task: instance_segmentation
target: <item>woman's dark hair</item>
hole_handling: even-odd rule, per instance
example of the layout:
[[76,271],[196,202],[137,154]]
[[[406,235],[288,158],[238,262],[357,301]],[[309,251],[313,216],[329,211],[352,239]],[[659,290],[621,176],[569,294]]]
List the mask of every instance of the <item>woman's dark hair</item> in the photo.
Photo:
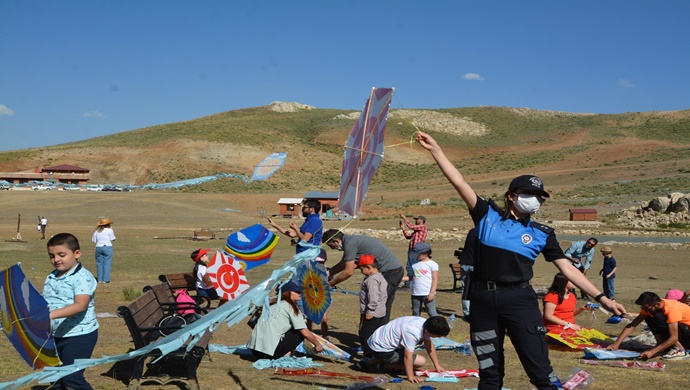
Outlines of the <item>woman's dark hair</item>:
[[549,288],[549,292],[555,292],[558,296],[558,304],[561,304],[563,302],[567,284],[568,280],[563,274],[559,272],[559,273],[555,274],[552,284]]
[[193,268],[192,274],[195,280],[197,277],[198,271],[200,263],[199,262],[195,262],[195,264]]
[[295,315],[299,315],[300,313],[299,309],[294,301],[292,300],[291,295],[291,291],[286,291],[281,294],[281,299],[289,303],[294,311]]
[[511,214],[510,213],[510,206],[513,202],[509,199],[509,195],[515,192],[515,189],[508,189],[504,194],[503,199],[504,203],[504,207],[502,211],[502,215],[501,215],[503,219],[507,219]]

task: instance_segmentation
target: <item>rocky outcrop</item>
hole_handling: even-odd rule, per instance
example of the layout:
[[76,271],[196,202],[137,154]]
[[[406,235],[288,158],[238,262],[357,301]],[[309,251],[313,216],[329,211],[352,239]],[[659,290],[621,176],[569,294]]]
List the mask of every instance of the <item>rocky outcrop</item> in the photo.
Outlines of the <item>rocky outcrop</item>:
[[686,194],[679,192],[675,192],[663,197],[657,197],[651,200],[647,206],[648,209],[658,212],[688,212],[690,203],[690,194]]
[[315,107],[295,102],[285,102],[275,101],[270,104],[269,107],[270,110],[278,112],[295,112],[301,110],[310,110],[315,109]]
[[616,222],[622,225],[632,228],[657,228],[661,225],[668,225],[674,223],[690,223],[690,213],[686,212],[664,212],[656,211],[650,208],[647,207],[643,208],[632,208],[627,210],[623,210],[618,216]]
[[[594,235],[600,237],[600,242],[605,242],[609,244],[632,246],[642,246],[646,247],[653,246],[666,245],[675,248],[690,248],[690,243],[668,243],[642,242],[608,241],[600,236],[636,236],[657,237],[661,236],[674,237],[690,237],[690,233],[686,232],[667,232],[640,230],[605,230],[586,228],[581,229],[557,229],[557,234],[572,235]],[[342,231],[346,234],[365,235],[385,241],[406,241],[399,228],[381,229],[367,229],[347,228]],[[431,243],[443,241],[452,241],[456,242],[458,246],[462,246],[469,228],[454,228],[446,230],[435,228],[428,231],[427,241]]]
[[[410,121],[414,126],[422,129],[448,133],[456,135],[466,135],[481,136],[489,133],[490,129],[485,125],[475,121],[471,118],[467,117],[457,117],[449,113],[445,113],[428,110],[390,110],[389,121],[402,120]],[[356,120],[360,117],[360,112],[353,112],[348,114],[342,114],[338,115],[333,119]]]

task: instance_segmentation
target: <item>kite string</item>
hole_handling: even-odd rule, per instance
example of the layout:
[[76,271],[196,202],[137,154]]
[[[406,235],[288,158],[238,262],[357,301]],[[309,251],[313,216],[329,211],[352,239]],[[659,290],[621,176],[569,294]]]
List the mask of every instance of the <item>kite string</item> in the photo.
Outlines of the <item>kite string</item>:
[[[50,339],[51,338],[46,338],[46,339],[43,343],[39,349],[37,354],[32,363],[32,368],[35,368],[36,366],[36,362],[39,358],[39,357],[43,350],[46,345]],[[56,349],[56,354],[57,352],[57,347]],[[59,357],[58,358],[59,360]]]
[[[18,322],[31,319],[32,317],[33,316],[26,316],[28,317],[23,317],[15,319],[10,322],[11,325],[15,325]],[[50,308],[48,307],[44,307],[46,308],[41,309],[41,311],[50,311]],[[40,312],[38,312],[34,314],[33,317],[36,317]]]
[[[352,218],[346,225],[338,229],[338,232],[343,232],[344,234],[344,229],[345,229],[356,220],[356,218]],[[331,241],[334,237],[335,239],[335,235],[332,235],[331,237],[324,242],[323,241],[323,245],[327,245],[329,241]]]
[[[408,121],[407,118],[400,118],[411,125],[417,130],[410,136],[410,140],[408,141],[396,144],[383,146],[387,148],[395,147],[403,145],[409,145],[412,150],[416,141],[416,137],[417,133],[421,131],[412,121]],[[399,104],[402,110],[406,109],[400,101],[394,91],[393,96],[398,104]],[[399,162],[403,162],[411,157],[410,157],[409,157]]]
[[[46,338],[46,339],[38,350],[38,352],[32,362],[32,368],[36,369],[35,368],[36,366],[36,362],[39,358],[43,350],[46,345],[50,340],[50,338]],[[18,318],[10,322],[12,323],[9,324],[14,325],[19,322],[26,320],[31,319],[31,317],[21,317],[23,318]],[[50,309],[46,307],[44,310],[48,310]]]

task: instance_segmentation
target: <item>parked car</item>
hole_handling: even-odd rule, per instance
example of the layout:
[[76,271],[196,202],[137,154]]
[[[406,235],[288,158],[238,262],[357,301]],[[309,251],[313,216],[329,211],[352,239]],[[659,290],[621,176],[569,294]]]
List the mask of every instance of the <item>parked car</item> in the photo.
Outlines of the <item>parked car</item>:
[[41,191],[45,190],[46,191],[50,191],[52,187],[48,186],[41,184],[38,185],[32,186],[32,189],[35,191]]
[[0,185],[0,190],[10,190],[10,185],[8,184],[3,184],[5,183],[1,184]]
[[87,191],[102,191],[102,187],[100,186],[87,186]]
[[80,191],[81,189],[80,187],[76,186],[63,186],[63,190],[66,191]]

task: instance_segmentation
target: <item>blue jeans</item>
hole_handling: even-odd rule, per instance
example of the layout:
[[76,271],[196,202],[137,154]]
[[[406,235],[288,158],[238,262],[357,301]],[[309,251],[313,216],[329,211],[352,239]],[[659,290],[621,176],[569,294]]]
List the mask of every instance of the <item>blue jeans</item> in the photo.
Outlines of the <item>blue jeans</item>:
[[412,308],[412,312],[413,316],[420,316],[422,304],[425,306],[429,317],[437,316],[438,314],[436,308],[436,299],[430,302],[427,301],[427,296],[411,296]]
[[[214,289],[198,289],[197,287],[197,295],[205,297],[211,299],[218,299],[219,297],[217,291]],[[301,302],[301,299],[300,301],[297,302]]]
[[614,285],[615,277],[614,277],[607,279],[604,276],[603,281],[603,291],[607,298],[614,300],[614,296],[615,292]]
[[110,282],[110,277],[112,261],[113,250],[113,246],[101,246],[96,248],[95,259],[97,267],[97,278],[99,282]]
[[[408,258],[406,266],[406,275],[410,278],[412,278],[414,274],[412,266],[418,262],[416,256],[412,255],[412,251],[408,249]],[[409,287],[410,283],[410,281],[408,281],[404,283],[404,287]]]
[[[73,364],[76,359],[90,359],[98,338],[98,329],[88,334],[70,337],[54,338],[58,355],[63,366]],[[55,382],[50,389],[91,390],[91,385],[87,382],[84,376],[84,370],[81,370],[64,377]]]

